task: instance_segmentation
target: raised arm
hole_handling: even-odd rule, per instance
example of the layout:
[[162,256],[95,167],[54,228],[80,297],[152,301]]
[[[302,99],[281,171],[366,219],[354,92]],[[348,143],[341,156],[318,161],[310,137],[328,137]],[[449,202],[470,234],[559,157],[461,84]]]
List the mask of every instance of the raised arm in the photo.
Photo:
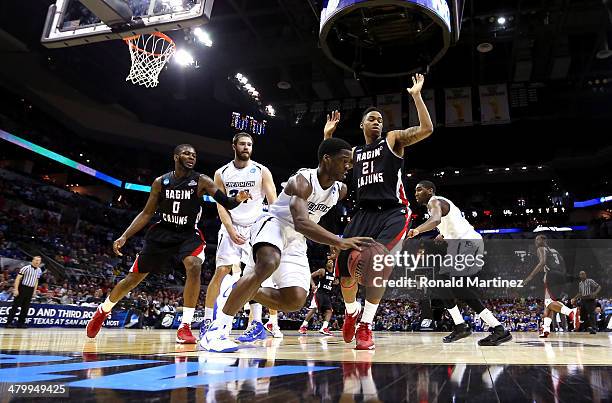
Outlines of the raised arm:
[[408,238],[412,238],[416,236],[421,233],[429,231],[437,227],[441,223],[441,219],[443,215],[443,207],[441,201],[437,199],[430,199],[427,205],[428,211],[431,217],[425,222],[414,229],[411,229],[408,234]]
[[199,178],[198,185],[198,195],[201,196],[205,193],[213,197],[213,199],[227,209],[230,210],[236,207],[246,200],[253,197],[246,191],[241,191],[234,197],[228,197],[218,188],[210,177],[202,174]]
[[292,216],[295,230],[313,241],[324,244],[337,247],[343,250],[352,249],[361,250],[361,246],[372,242],[371,238],[359,237],[343,239],[328,231],[316,223],[309,219],[307,199],[312,194],[312,185],[301,175],[297,175],[291,178],[284,189],[285,193],[291,196],[290,205],[290,209]]
[[419,120],[419,125],[402,130],[398,130],[390,131],[387,136],[387,142],[396,154],[403,156],[403,148],[414,144],[428,137],[433,131],[433,124],[426,106],[421,96],[421,92],[424,81],[424,75],[418,74],[412,77],[413,86],[407,90],[414,100]]
[[326,123],[324,127],[324,139],[327,139],[332,137],[336,129],[341,117],[340,112],[336,110],[334,110],[331,114],[327,114],[327,119]]
[[145,206],[141,212],[136,216],[132,222],[120,237],[113,242],[113,250],[115,254],[122,256],[121,249],[129,238],[144,228],[150,221],[158,207],[159,197],[161,190],[161,177],[157,177],[152,185],[149,196]]

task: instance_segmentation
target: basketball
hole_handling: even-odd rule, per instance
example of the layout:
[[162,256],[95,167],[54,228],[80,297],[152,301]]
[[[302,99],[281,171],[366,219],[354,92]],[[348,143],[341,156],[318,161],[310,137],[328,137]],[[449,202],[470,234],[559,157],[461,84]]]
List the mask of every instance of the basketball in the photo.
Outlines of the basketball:
[[[348,270],[352,277],[356,279],[360,285],[369,286],[374,286],[374,280],[378,277],[388,278],[393,266],[384,264],[384,257],[390,253],[386,247],[380,243],[376,242],[374,244],[363,247],[361,251],[356,250],[352,250],[349,256],[348,263]],[[380,267],[377,270],[374,266]]]

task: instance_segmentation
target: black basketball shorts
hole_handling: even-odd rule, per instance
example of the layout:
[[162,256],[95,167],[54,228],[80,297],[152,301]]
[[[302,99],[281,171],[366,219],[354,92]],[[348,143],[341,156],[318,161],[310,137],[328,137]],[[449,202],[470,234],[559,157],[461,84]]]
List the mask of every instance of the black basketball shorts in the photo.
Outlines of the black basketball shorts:
[[550,271],[545,274],[544,284],[545,290],[545,299],[549,299],[553,301],[558,301],[562,299],[567,294],[567,290],[569,285],[568,280],[565,274],[552,271]]
[[204,251],[206,244],[202,232],[198,229],[194,229],[182,231],[175,231],[164,227],[158,224],[154,224],[146,233],[144,246],[131,267],[130,272],[139,273],[161,273],[167,271],[172,268],[173,261],[177,258],[181,261],[188,256],[193,256],[197,257],[204,263]]
[[[344,234],[344,238],[355,237],[359,236],[366,237],[371,237],[391,250],[398,245],[401,247],[401,242],[404,238],[409,228],[410,218],[410,210],[404,206],[395,206],[387,209],[372,208],[366,209],[360,207],[345,229]],[[349,277],[348,260],[351,250],[346,251],[341,251],[337,259],[336,274],[342,277]]]
[[332,310],[332,305],[330,296],[327,292],[317,291],[313,297],[315,301],[317,308],[319,312],[323,312],[327,310]]

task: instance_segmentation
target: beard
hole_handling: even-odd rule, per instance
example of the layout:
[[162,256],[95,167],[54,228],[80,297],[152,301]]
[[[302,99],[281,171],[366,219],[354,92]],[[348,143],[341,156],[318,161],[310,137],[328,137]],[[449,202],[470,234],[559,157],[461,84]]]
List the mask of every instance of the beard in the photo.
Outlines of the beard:
[[237,159],[241,161],[248,161],[250,158],[251,154],[249,153],[240,153],[236,154]]
[[180,161],[180,164],[184,169],[188,171],[193,169],[195,165],[195,163],[193,167],[191,167],[187,166],[187,162],[185,161]]

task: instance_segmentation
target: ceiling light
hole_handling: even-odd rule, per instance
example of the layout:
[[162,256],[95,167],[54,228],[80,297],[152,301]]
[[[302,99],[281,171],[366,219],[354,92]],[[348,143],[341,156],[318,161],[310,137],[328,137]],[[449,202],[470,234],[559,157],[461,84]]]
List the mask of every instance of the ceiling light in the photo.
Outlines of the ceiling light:
[[183,49],[177,51],[174,57],[175,62],[183,67],[186,67],[194,64],[195,62],[194,58],[193,57],[190,53]]
[[506,21],[506,18],[502,16],[497,19],[497,23],[500,25],[505,25]]
[[213,43],[208,33],[199,27],[196,27],[193,32],[195,36],[198,40],[200,42],[204,45],[208,47],[211,47]]

